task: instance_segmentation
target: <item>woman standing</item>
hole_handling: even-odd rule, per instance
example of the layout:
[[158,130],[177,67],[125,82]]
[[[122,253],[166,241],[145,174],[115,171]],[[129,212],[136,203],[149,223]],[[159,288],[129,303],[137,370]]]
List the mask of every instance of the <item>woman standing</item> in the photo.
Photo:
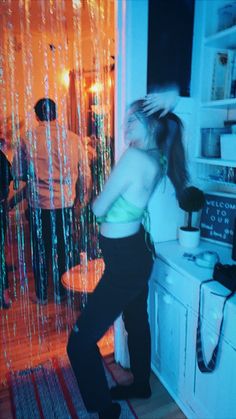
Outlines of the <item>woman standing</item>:
[[[152,114],[145,112],[145,100],[139,100],[132,104],[127,116],[125,138],[127,149],[113,170],[100,195],[93,204],[93,211],[100,225],[100,245],[105,264],[105,271],[99,283],[90,298],[88,304],[78,319],[72,331],[68,342],[67,351],[73,369],[87,410],[91,412],[98,412],[100,419],[114,419],[120,417],[120,404],[112,403],[112,399],[124,399],[134,397],[147,398],[151,396],[151,390],[149,382],[150,370],[150,333],[147,310],[148,284],[153,264],[149,233],[145,231],[145,220],[148,214],[147,209],[148,203],[156,186],[164,176],[168,175],[175,188],[177,197],[186,183],[188,178],[182,141],[182,123],[175,114],[161,110]],[[128,345],[133,383],[129,386],[116,386],[109,391],[102,362],[97,343],[114,321],[122,312],[128,336]]]

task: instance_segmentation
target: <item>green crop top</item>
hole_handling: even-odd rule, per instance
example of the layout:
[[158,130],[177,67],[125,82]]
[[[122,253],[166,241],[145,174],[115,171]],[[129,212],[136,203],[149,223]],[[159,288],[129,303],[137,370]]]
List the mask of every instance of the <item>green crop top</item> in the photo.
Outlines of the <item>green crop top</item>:
[[120,195],[105,215],[97,218],[98,223],[106,222],[111,223],[123,223],[135,221],[141,219],[145,211],[145,208],[140,208],[133,204],[127,200],[121,195]]
[[135,221],[142,219],[142,223],[144,227],[145,231],[145,239],[147,247],[151,251],[153,259],[154,260],[156,256],[154,244],[151,235],[147,232],[150,231],[150,217],[148,212],[146,208],[141,209],[127,200],[121,195],[120,195],[108,211],[106,215],[97,218],[98,223],[106,222],[111,223],[123,223]]

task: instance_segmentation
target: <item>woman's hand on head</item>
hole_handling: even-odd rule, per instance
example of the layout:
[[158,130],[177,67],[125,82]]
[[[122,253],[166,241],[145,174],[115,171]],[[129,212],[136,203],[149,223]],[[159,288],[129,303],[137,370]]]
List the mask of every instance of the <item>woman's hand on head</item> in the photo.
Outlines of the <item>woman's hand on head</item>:
[[177,104],[179,99],[179,90],[178,88],[173,86],[165,90],[159,91],[161,92],[152,93],[148,94],[144,99],[144,104],[145,102],[143,109],[144,111],[147,115],[151,115],[156,112],[160,110],[163,110],[160,115],[160,118],[164,116],[169,112],[174,109],[174,108]]

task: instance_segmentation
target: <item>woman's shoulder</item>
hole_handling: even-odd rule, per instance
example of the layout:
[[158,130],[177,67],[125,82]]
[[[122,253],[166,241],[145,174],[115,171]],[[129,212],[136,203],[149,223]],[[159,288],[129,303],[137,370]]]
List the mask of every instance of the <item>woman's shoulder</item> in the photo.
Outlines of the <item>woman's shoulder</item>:
[[127,149],[126,154],[127,152],[126,157],[129,162],[134,164],[138,166],[140,170],[149,168],[155,171],[155,170],[159,168],[159,156],[155,156],[151,155],[146,151],[141,149],[131,147]]
[[146,151],[138,148],[133,147],[129,147],[123,154],[124,158],[129,159],[131,160],[140,162],[141,161],[149,161],[150,159],[150,157]]
[[143,179],[150,180],[156,177],[159,172],[159,165],[157,161],[148,155],[148,153],[143,150],[138,149],[134,148],[128,148],[122,156],[120,160],[117,168],[120,174],[121,174],[127,178],[138,179]]

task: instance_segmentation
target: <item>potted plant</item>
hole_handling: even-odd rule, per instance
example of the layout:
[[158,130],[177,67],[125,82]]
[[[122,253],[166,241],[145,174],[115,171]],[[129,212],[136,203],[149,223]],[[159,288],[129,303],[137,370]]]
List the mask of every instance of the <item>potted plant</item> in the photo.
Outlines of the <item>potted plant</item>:
[[192,226],[192,218],[193,212],[197,212],[203,208],[205,201],[205,196],[203,192],[199,189],[193,186],[189,186],[184,189],[183,190],[179,199],[179,205],[181,209],[187,212],[187,225],[183,226],[179,228],[179,241],[181,245],[185,247],[192,248],[199,246],[200,236],[200,228]]

